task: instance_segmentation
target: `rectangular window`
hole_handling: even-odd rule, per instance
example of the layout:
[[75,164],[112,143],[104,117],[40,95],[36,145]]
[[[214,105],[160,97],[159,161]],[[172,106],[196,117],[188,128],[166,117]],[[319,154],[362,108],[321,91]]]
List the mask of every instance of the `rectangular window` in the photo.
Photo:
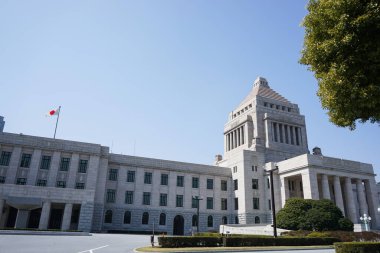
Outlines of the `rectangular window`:
[[238,179],[235,179],[234,182],[234,190],[238,190]]
[[207,203],[206,201],[207,205],[207,209],[213,209],[213,198],[211,197],[207,197]]
[[227,210],[227,199],[226,198],[222,198],[221,201],[221,210]]
[[198,206],[199,200],[198,200],[193,197],[192,200],[192,208],[197,208]]
[[270,189],[270,180],[271,179],[267,178],[267,188]]
[[290,132],[290,144],[294,145],[294,139],[293,130],[293,126],[289,126]]
[[134,192],[132,191],[126,191],[125,196],[125,203],[128,204],[133,204]]
[[161,193],[160,196],[160,206],[167,206],[167,194],[165,194]]
[[285,137],[285,143],[289,144],[288,128],[288,125],[284,125]]
[[152,173],[150,172],[145,172],[144,177],[144,184],[152,184]]
[[20,166],[21,167],[25,168],[29,168],[30,166],[31,158],[31,154],[22,154],[22,156]]
[[259,210],[257,209],[261,208],[259,206],[259,198],[253,198],[253,209]]
[[271,200],[268,200],[268,210],[271,210]]
[[5,182],[5,177],[4,176],[0,176],[0,184],[4,184]]
[[192,188],[199,188],[199,178],[195,177],[193,177],[192,180]]
[[238,208],[239,205],[238,204],[238,198],[235,198],[234,201],[234,206],[235,210],[238,210],[239,206]]
[[207,179],[207,189],[213,189],[213,181],[214,183],[213,179]]
[[49,170],[51,160],[51,156],[42,156],[41,160],[40,169],[45,170]]
[[259,189],[259,184],[258,179],[252,179],[252,189],[257,190]]
[[233,169],[233,173],[236,173],[237,171],[237,166],[234,166]]
[[82,160],[82,158],[79,162],[78,172],[81,173],[86,173],[88,164],[88,160]]
[[70,158],[61,157],[63,158],[61,158],[60,167],[60,171],[68,171],[69,169],[70,162]]
[[295,127],[295,133],[296,141],[296,145],[300,145],[299,134],[299,128],[297,127]]
[[284,142],[283,139],[283,124],[278,124],[279,126],[280,142],[283,143]]
[[183,187],[184,185],[184,176],[177,176],[177,187]]
[[135,171],[128,171],[127,174],[127,182],[135,182]]
[[80,182],[77,182],[75,186],[75,189],[85,189],[85,184]]
[[161,174],[161,185],[168,185],[168,174]]
[[149,192],[144,192],[143,195],[143,205],[150,205],[150,201],[151,193]]
[[176,195],[176,207],[183,207],[183,195]]
[[18,185],[25,185],[26,183],[26,178],[17,178],[16,183]]
[[258,165],[257,167],[257,165],[253,165],[255,166],[252,166],[252,170],[253,172],[257,172]]
[[11,156],[11,152],[3,151],[2,152],[0,158],[0,165],[5,166],[9,166],[9,164]]
[[40,186],[45,187],[47,184],[47,180],[39,179],[38,178],[36,185],[36,186]]
[[221,180],[221,190],[223,191],[227,191],[227,181],[225,180]]
[[109,173],[108,178],[110,181],[117,181],[118,173],[118,169],[109,169]]
[[277,123],[272,123],[272,125],[274,140],[276,142],[278,142],[277,127]]
[[56,187],[59,188],[66,188],[66,182],[64,181],[56,181]]
[[106,202],[109,203],[115,203],[116,195],[116,190],[112,189],[107,189]]

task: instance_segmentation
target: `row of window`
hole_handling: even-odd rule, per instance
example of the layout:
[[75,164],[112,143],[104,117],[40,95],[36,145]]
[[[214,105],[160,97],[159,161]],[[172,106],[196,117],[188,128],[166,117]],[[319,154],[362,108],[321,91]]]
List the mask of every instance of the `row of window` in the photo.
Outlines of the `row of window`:
[[[36,182],[35,186],[46,187],[47,185],[47,180],[43,179],[38,179]],[[16,181],[16,185],[26,185],[27,181],[27,178],[17,178]],[[60,180],[56,181],[56,187],[59,188],[66,188],[66,181],[65,181]],[[85,184],[81,182],[77,182],[75,185],[75,189],[83,189],[85,188]],[[0,184],[4,184],[5,182],[5,178],[4,176],[0,176]]]
[[[113,221],[113,211],[108,209],[105,213],[104,223],[112,223]],[[125,211],[124,214],[123,219],[123,223],[126,224],[131,224],[132,216],[132,215],[131,211]],[[144,212],[141,217],[141,224],[144,225],[148,225],[149,223],[149,214],[148,212]],[[165,213],[161,213],[159,217],[159,225],[161,226],[165,226],[167,218]],[[214,219],[212,215],[207,216],[207,226],[209,227],[213,227],[214,225]],[[197,226],[198,222],[198,216],[193,214],[192,219],[192,226]],[[222,224],[227,224],[228,222],[227,216],[223,216],[222,219]]]
[[249,105],[237,112],[233,114],[233,118],[235,118],[241,114],[242,114],[246,111],[248,111],[251,107],[252,109],[252,104],[249,104]]
[[[118,169],[109,169],[108,174],[108,180],[113,181],[117,181],[118,175]],[[152,184],[152,179],[153,175],[152,172],[145,172],[144,175],[144,184]],[[127,173],[127,182],[135,182],[135,176],[136,172],[134,171],[128,170]],[[169,178],[169,174],[163,173],[161,175],[160,185],[168,185]],[[177,187],[184,187],[184,176],[177,176],[177,181],[176,183]],[[199,178],[197,177],[192,177],[192,188],[199,188]],[[214,189],[214,179],[207,179],[207,183],[206,185],[207,189]],[[227,191],[227,181],[225,180],[221,180],[221,190],[223,191]]]
[[[260,199],[256,197],[255,197],[251,200],[253,200],[253,209],[255,210],[259,210],[260,208]],[[239,203],[238,198],[235,198],[234,201],[234,206],[235,210],[238,210],[239,208],[238,201]]]
[[[115,203],[116,199],[116,190],[112,189],[107,189],[106,202],[109,203]],[[125,204],[134,204],[134,191],[126,191],[125,194]],[[151,193],[149,192],[143,192],[142,205],[151,205]],[[159,206],[167,206],[168,204],[168,194],[164,193],[160,193]],[[212,197],[207,197],[206,200],[206,208],[209,209],[214,209],[214,198]],[[183,207],[183,203],[184,197],[183,195],[176,195],[176,207]],[[227,199],[225,198],[221,198],[221,210],[227,210]],[[192,198],[192,208],[197,208],[199,200],[198,199]]]
[[[252,179],[252,189],[257,190],[259,189],[259,179]],[[234,190],[238,190],[238,179],[236,179],[232,182],[234,182]]]
[[264,106],[266,107],[270,107],[270,108],[279,110],[291,112],[292,110],[292,108],[284,106],[282,106],[266,102],[264,102]]
[[[30,167],[32,156],[31,154],[23,153],[21,157],[21,161],[20,162],[19,167],[26,168],[30,168]],[[2,151],[0,158],[0,165],[5,166],[9,166],[11,156],[12,152],[4,151]],[[43,155],[41,158],[40,165],[39,169],[44,170],[49,170],[51,162],[51,156]],[[59,170],[62,171],[68,171],[70,166],[70,158],[66,157],[62,157],[60,163]],[[88,160],[81,159],[79,160],[78,171],[80,173],[86,173],[87,171],[88,164]]]

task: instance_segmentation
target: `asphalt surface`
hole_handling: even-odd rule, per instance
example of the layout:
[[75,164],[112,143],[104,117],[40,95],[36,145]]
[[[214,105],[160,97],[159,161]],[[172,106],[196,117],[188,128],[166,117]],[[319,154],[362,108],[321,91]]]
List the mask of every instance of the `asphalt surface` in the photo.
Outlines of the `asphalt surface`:
[[[0,253],[127,253],[134,252],[135,248],[147,246],[150,244],[150,235],[137,235],[115,234],[94,234],[91,236],[56,236],[34,235],[0,235]],[[291,251],[287,250],[267,251],[253,251],[256,253],[282,253],[286,252],[303,253],[335,253],[334,249],[320,249],[316,250],[299,250]]]

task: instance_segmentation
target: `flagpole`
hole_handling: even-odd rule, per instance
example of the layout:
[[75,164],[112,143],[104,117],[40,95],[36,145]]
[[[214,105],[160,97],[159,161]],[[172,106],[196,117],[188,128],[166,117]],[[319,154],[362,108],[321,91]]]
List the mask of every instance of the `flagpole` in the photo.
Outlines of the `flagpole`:
[[54,139],[55,139],[56,133],[57,128],[59,119],[61,106],[59,106],[57,119],[55,129],[54,135]]

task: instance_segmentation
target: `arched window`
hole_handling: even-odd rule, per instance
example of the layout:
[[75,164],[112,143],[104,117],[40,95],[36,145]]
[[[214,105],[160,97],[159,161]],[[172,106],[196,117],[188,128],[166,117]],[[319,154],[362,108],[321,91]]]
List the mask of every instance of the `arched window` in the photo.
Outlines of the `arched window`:
[[222,219],[222,223],[223,225],[228,223],[228,220],[226,216],[223,216]]
[[192,218],[192,225],[193,227],[197,226],[197,215],[193,215]]
[[160,216],[159,221],[159,225],[166,225],[166,214],[165,213],[161,213]]
[[235,224],[239,224],[239,220],[238,216],[235,216]]
[[131,222],[131,212],[129,211],[125,211],[124,216],[124,224],[130,224]]
[[213,217],[210,215],[209,214],[207,221],[208,227],[213,227]]
[[107,210],[105,213],[105,217],[104,222],[107,223],[112,223],[112,210]]
[[255,224],[259,224],[260,222],[260,218],[261,217],[257,216],[255,218]]
[[148,224],[149,222],[149,213],[148,212],[144,212],[142,216],[142,224]]

